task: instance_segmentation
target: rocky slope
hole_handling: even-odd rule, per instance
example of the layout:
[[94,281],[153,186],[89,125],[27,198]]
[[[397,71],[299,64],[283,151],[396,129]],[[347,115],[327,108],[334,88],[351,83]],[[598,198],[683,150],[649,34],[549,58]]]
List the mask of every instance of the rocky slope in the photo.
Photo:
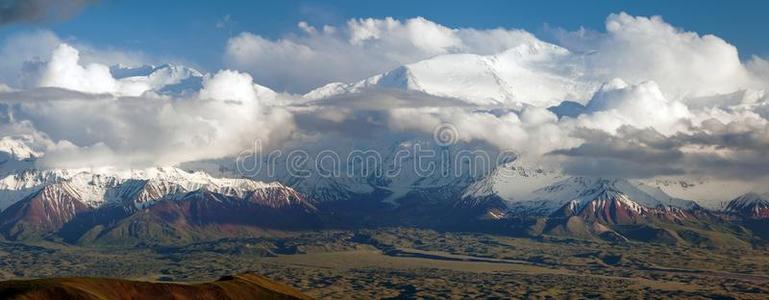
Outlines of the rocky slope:
[[316,210],[311,201],[291,188],[278,183],[267,183],[246,179],[214,178],[203,173],[193,173],[174,168],[155,168],[144,170],[131,171],[93,170],[56,170],[40,171],[32,170],[7,177],[2,182],[7,190],[0,190],[7,197],[28,193],[0,213],[0,232],[5,238],[13,240],[55,235],[70,241],[129,236],[135,239],[142,239],[143,235],[188,236],[204,227],[209,229],[219,226],[219,231],[234,227],[287,229],[306,228],[318,225],[314,217]]
[[730,201],[725,208],[724,211],[748,219],[769,219],[769,194],[747,193]]
[[234,276],[228,276],[212,282],[189,284],[133,281],[120,279],[96,278],[62,278],[27,280],[16,280],[0,282],[0,298],[7,299],[25,299],[29,300],[40,299],[135,299],[142,298],[165,299],[305,299],[312,299],[296,289],[255,274],[242,274]]

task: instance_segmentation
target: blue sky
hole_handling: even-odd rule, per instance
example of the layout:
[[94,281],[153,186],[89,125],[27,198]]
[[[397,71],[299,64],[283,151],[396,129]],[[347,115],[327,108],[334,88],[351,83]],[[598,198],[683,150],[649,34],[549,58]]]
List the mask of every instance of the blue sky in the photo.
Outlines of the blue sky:
[[[769,183],[769,109],[769,49],[763,16],[769,2],[731,3],[710,1],[626,2],[612,1],[525,3],[508,1],[458,2],[435,1],[401,2],[322,2],[102,1],[80,7],[82,0],[0,0],[0,99],[22,104],[9,125],[0,123],[0,134],[36,135],[42,148],[59,154],[47,156],[55,166],[79,166],[78,162],[144,166],[167,165],[226,157],[239,153],[256,139],[268,139],[275,147],[284,141],[324,133],[354,136],[379,130],[433,135],[437,124],[455,124],[466,142],[482,142],[500,149],[513,149],[534,162],[559,164],[570,173],[646,177],[676,174],[719,174],[726,177],[765,176]],[[109,67],[118,64],[133,66],[168,62],[198,68],[204,75],[182,67],[132,70],[127,78]],[[586,106],[572,118],[560,118],[547,109],[571,100]],[[294,106],[303,101],[320,101],[321,107]],[[75,14],[50,16],[63,9]],[[357,101],[327,101],[349,97]],[[564,160],[551,161],[554,152]]]
[[[714,34],[737,46],[743,59],[755,55],[769,57],[769,36],[764,32],[765,12],[769,10],[769,1],[744,1],[736,3],[721,1],[591,1],[587,2],[569,1],[528,2],[506,1],[461,2],[455,1],[281,1],[264,2],[252,1],[184,1],[106,0],[86,7],[72,19],[8,25],[0,29],[0,38],[16,32],[42,28],[49,29],[65,39],[74,39],[99,47],[141,51],[155,57],[179,59],[209,70],[219,69],[222,64],[222,53],[228,38],[240,32],[249,32],[269,38],[275,38],[298,31],[296,24],[301,20],[316,26],[327,24],[339,25],[351,18],[373,17],[378,18],[390,16],[400,19],[421,16],[449,27],[493,28],[498,27],[525,29],[548,41],[547,27],[559,27],[569,30],[575,30],[581,27],[602,31],[607,14],[623,11],[640,16],[661,15],[668,22],[678,27],[701,34]],[[215,25],[228,15],[231,19],[223,29]]]

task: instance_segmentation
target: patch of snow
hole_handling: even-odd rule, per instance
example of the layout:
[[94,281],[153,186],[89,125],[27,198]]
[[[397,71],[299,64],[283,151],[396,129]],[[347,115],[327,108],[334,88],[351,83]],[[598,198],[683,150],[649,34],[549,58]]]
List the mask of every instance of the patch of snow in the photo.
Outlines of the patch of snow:
[[411,90],[437,96],[454,98],[478,105],[504,105],[521,106],[525,104],[543,107],[557,105],[566,99],[587,100],[599,85],[583,79],[581,73],[575,70],[576,63],[569,60],[569,51],[558,46],[542,42],[534,42],[516,47],[495,55],[455,54],[440,55],[435,57],[399,67],[386,73],[380,74],[358,82],[348,84],[335,82],[316,89],[304,95],[304,99],[315,100],[342,94],[360,92],[367,89],[377,88]]

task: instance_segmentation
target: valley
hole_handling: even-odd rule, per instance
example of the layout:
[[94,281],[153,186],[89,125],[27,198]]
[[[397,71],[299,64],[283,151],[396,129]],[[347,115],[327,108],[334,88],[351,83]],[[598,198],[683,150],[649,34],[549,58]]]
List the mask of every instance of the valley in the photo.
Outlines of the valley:
[[215,239],[179,245],[139,245],[135,247],[105,246],[75,246],[47,241],[31,242],[2,242],[0,248],[1,280],[76,276],[107,277],[166,282],[206,282],[226,275],[253,272],[292,286],[313,297],[324,298],[450,297],[456,295],[475,297],[569,297],[638,298],[684,297],[703,298],[731,297],[761,299],[769,292],[769,249],[765,247],[748,247],[724,249],[639,242],[618,243],[556,237],[527,238],[493,234],[450,232],[401,227],[375,229],[287,232],[251,237]]

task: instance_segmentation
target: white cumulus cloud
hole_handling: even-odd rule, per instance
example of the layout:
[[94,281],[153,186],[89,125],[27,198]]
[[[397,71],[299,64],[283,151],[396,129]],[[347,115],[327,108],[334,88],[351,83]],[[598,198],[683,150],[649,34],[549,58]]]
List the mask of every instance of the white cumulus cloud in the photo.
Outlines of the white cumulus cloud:
[[175,165],[186,162],[234,156],[253,145],[257,140],[265,144],[285,138],[293,129],[292,115],[280,107],[272,106],[277,95],[270,90],[254,83],[248,74],[226,70],[205,77],[199,93],[183,97],[165,96],[129,89],[134,94],[125,94],[125,82],[114,78],[106,66],[94,63],[81,65],[78,50],[64,43],[53,50],[50,60],[41,64],[37,74],[39,88],[0,91],[0,132],[9,135],[33,136],[36,143],[45,146],[45,156],[40,160],[41,167],[96,167],[100,166],[141,167],[160,165]]
[[521,30],[493,29],[487,30],[449,28],[423,18],[414,18],[401,21],[393,18],[375,19],[351,19],[341,28],[325,26],[319,31],[305,22],[299,23],[301,33],[273,40],[247,32],[242,33],[230,39],[226,47],[225,59],[230,67],[247,71],[259,82],[275,89],[296,92],[304,92],[333,81],[353,81],[390,70],[400,65],[410,63],[437,55],[451,53],[494,54],[537,39],[529,33]]
[[[766,175],[769,123],[769,63],[758,56],[742,62],[736,47],[719,37],[686,31],[665,22],[661,17],[639,17],[621,13],[609,15],[602,32],[563,32],[558,43],[547,43],[523,30],[501,28],[489,29],[453,28],[422,18],[352,19],[341,25],[315,25],[300,21],[297,32],[273,40],[245,31],[228,40],[224,56],[227,69],[210,74],[198,74],[192,93],[164,94],[156,90],[183,79],[148,81],[143,78],[115,78],[108,67],[125,59],[75,43],[63,44],[55,35],[45,32],[7,40],[0,52],[11,56],[0,61],[0,79],[7,80],[12,69],[16,77],[0,88],[0,133],[31,135],[46,152],[44,163],[49,166],[119,165],[136,166],[173,164],[228,157],[252,146],[257,138],[279,148],[282,140],[297,143],[308,137],[333,144],[335,136],[374,138],[410,134],[431,138],[436,128],[447,123],[457,130],[457,142],[516,151],[527,159],[561,163],[572,173],[622,175],[641,177],[668,174],[706,173],[721,170],[730,177],[747,167],[749,175]],[[569,100],[568,115],[552,113],[550,106]],[[281,92],[303,92],[337,81],[304,97]]]
[[78,50],[66,44],[60,44],[53,52],[49,61],[43,68],[37,86],[42,87],[59,87],[77,91],[95,93],[115,93],[118,88],[118,83],[112,76],[108,67],[100,64],[90,64],[82,67],[79,63],[80,58]]

